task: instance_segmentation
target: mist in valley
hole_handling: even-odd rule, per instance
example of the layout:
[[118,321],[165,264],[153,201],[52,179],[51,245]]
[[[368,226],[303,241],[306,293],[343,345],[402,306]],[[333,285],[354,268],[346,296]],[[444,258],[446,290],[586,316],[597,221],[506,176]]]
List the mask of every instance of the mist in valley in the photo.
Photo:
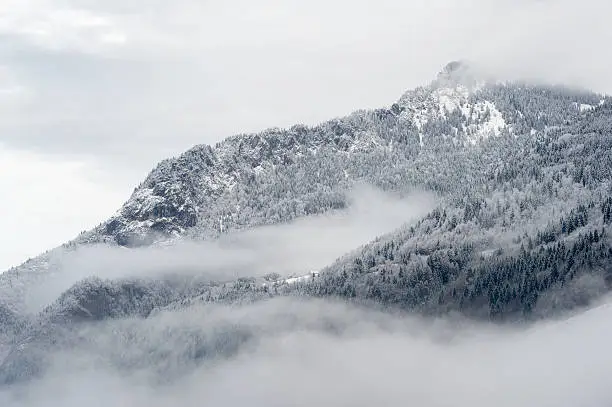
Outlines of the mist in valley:
[[[47,328],[45,338],[23,343],[19,364],[33,360],[42,367],[30,380],[0,386],[0,403],[4,406],[160,406],[175,405],[332,406],[411,405],[428,406],[601,406],[612,400],[607,380],[612,372],[612,357],[607,350],[612,327],[601,322],[611,317],[612,307],[605,302],[588,312],[565,319],[528,325],[497,325],[458,318],[425,318],[365,308],[334,300],[280,297],[246,304],[193,303],[187,306],[159,308],[145,319],[137,316]],[[105,247],[82,248],[64,255],[62,270],[42,284],[31,288],[30,312],[42,309],[78,280],[91,276],[113,279],[135,278],[158,279],[206,274],[207,278],[226,280],[281,271],[283,276],[298,275],[322,267],[348,251],[431,210],[437,202],[433,195],[417,193],[400,198],[363,186],[353,191],[349,209],[280,225],[233,233],[213,242],[194,242],[133,250]],[[9,353],[2,368],[11,368],[10,360],[20,348]]]
[[[441,209],[445,220],[430,218],[416,232],[434,231],[395,242],[412,262],[424,265],[438,251],[439,266],[448,266],[451,251],[474,242],[487,268],[480,276],[496,277],[496,265],[485,256],[518,256],[531,237],[546,239],[536,250],[583,244],[585,254],[571,257],[577,263],[599,249],[608,254],[610,238],[601,203],[610,190],[609,172],[597,171],[608,129],[600,130],[601,145],[589,134],[560,136],[553,148],[545,137],[534,161],[500,145],[496,176],[508,175],[492,192],[487,229],[477,217],[461,220],[465,208],[446,207],[449,198],[418,190],[399,196],[363,184],[350,191],[348,208],[277,225],[230,231],[213,240],[170,240],[149,247],[129,248],[107,245],[80,245],[54,250],[30,271],[0,276],[0,407],[315,406],[458,406],[595,407],[612,405],[611,296],[598,297],[609,290],[603,254],[573,281],[558,279],[545,288],[535,288],[542,317],[554,313],[554,319],[509,323],[479,322],[455,315],[431,317],[348,301],[296,293],[236,301],[205,301],[203,295],[166,303],[141,313],[79,320],[65,310],[94,315],[76,300],[109,292],[127,281],[138,295],[159,283],[162,295],[172,288],[207,283],[222,288],[244,278],[260,289],[270,274],[281,280],[323,270],[366,244]],[[19,192],[4,201],[5,228],[30,251],[57,239],[37,237],[41,225],[70,234],[114,208],[130,188],[117,184],[136,184],[155,161],[200,143],[213,144],[230,135],[301,122],[313,124],[358,108],[391,104],[407,88],[427,84],[448,60],[464,59],[477,74],[502,80],[559,83],[611,93],[609,3],[600,0],[400,1],[262,1],[206,2],[186,0],[151,6],[142,1],[34,0],[25,8],[20,0],[8,0],[6,6],[13,18],[0,18],[0,32],[8,43],[0,52],[0,105],[6,110],[0,152],[18,180],[0,184]],[[481,182],[477,176],[488,160],[454,168],[453,148],[420,152],[413,156],[423,185],[449,186]],[[24,170],[22,150],[75,160],[53,172],[51,162]],[[390,258],[372,254],[372,275],[397,277]],[[517,167],[543,176],[511,184],[509,173]],[[585,215],[584,222],[557,234],[558,223]],[[557,252],[550,255],[551,269],[570,271]],[[601,241],[581,244],[581,239],[601,230]],[[584,308],[571,313],[559,312],[566,301]],[[44,205],[36,224],[22,221]],[[7,243],[4,255],[12,265],[14,248]],[[595,195],[593,206],[581,212],[576,209]],[[546,111],[535,103],[527,113]],[[543,202],[549,185],[552,204]],[[577,177],[580,164],[586,165],[583,178]],[[548,116],[566,118],[564,109]],[[83,199],[68,198],[73,188]],[[456,214],[460,224],[447,227]],[[100,212],[86,218],[77,212]],[[102,176],[92,169],[109,168]],[[531,101],[533,93],[518,94]],[[555,126],[537,122],[546,130]]]
[[334,211],[321,215],[302,218],[289,223],[227,233],[214,240],[200,241],[180,240],[159,245],[134,249],[104,245],[82,246],[74,250],[60,250],[52,256],[55,271],[26,286],[24,298],[29,313],[36,313],[56,299],[61,293],[77,282],[88,277],[97,277],[105,279],[195,277],[218,281],[231,281],[241,277],[260,277],[274,272],[282,277],[301,276],[325,267],[341,256],[369,242],[375,238],[423,216],[436,206],[437,199],[433,194],[417,191],[402,195],[387,193],[362,183],[348,192],[349,204],[348,209]]
[[611,317],[612,308],[606,304],[568,320],[544,323],[528,327],[503,327],[446,319],[428,320],[373,311],[331,301],[286,299],[274,299],[246,306],[195,305],[186,309],[160,312],[147,319],[114,320],[87,325],[77,329],[78,345],[66,350],[49,354],[50,367],[43,376],[25,385],[15,385],[0,391],[0,402],[5,406],[158,406],[177,405],[328,406],[414,405],[425,406],[606,406],[612,397],[608,382],[612,369],[612,357],[608,351],[608,343],[612,330],[609,325],[600,323]]

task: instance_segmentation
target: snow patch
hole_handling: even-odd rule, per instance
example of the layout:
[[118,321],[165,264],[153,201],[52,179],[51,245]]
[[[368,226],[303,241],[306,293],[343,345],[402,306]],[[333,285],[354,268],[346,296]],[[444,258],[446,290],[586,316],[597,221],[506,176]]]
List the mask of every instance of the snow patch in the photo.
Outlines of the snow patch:
[[381,147],[384,142],[377,133],[368,131],[369,132],[361,132],[357,134],[354,141],[350,146],[348,150],[349,152],[360,151],[369,151],[373,147]]
[[595,108],[595,106],[588,104],[583,104],[585,103],[579,104],[576,102],[573,103],[573,104],[575,108],[579,110],[580,112],[584,112],[589,111]]
[[[458,83],[456,86],[435,88],[428,91],[421,90],[404,96],[400,102],[405,108],[403,115],[405,120],[410,120],[419,131],[419,143],[422,148],[424,143],[422,130],[427,123],[434,120],[443,120],[448,118],[449,113],[460,112],[466,120],[457,128],[453,128],[451,133],[443,135],[449,137],[455,142],[467,142],[473,145],[491,136],[499,136],[503,130],[507,128],[507,124],[502,114],[492,102],[484,100],[474,102],[471,98],[472,93],[478,90],[478,86],[469,88]],[[479,84],[480,88],[485,85]]]
[[453,88],[441,88],[436,90],[433,95],[438,104],[440,116],[445,117],[447,112],[451,112],[462,107],[460,106],[466,103],[470,93],[468,88],[462,85],[459,85]]
[[[284,279],[279,280],[272,282],[272,286],[289,285],[294,284],[302,282],[306,282],[315,279],[319,277],[319,271],[314,270],[309,273],[305,275],[299,276],[294,276]],[[265,282],[262,286],[266,286]]]

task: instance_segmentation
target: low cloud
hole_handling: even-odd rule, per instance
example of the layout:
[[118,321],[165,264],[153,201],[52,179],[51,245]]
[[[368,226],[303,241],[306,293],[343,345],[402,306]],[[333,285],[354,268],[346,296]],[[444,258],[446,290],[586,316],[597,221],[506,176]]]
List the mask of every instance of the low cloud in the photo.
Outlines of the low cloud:
[[26,385],[0,390],[0,402],[5,406],[142,406],[223,406],[240,405],[263,406],[368,406],[375,405],[398,406],[413,405],[424,406],[603,406],[612,401],[608,380],[612,371],[612,356],[608,350],[612,326],[605,323],[612,315],[612,306],[605,305],[564,321],[544,323],[529,327],[499,327],[447,320],[426,320],[371,311],[329,301],[276,299],[242,307],[198,305],[179,311],[164,311],[150,318],[111,321],[83,326],[78,332],[79,342],[67,350],[50,353],[54,363],[43,377]]
[[230,233],[217,240],[200,242],[190,241],[180,241],[170,245],[133,249],[105,246],[81,247],[74,251],[57,253],[53,258],[54,269],[59,270],[29,287],[26,294],[27,308],[32,312],[36,312],[56,299],[59,294],[81,279],[92,276],[104,278],[161,278],[174,275],[191,276],[207,276],[212,280],[227,281],[246,276],[262,276],[268,273],[277,273],[282,276],[303,275],[331,264],[335,259],[383,234],[398,228],[406,222],[414,221],[433,209],[436,201],[432,194],[424,193],[415,193],[402,197],[396,196],[362,185],[351,191],[349,209],[305,218],[286,224],[262,227],[241,232]]
[[[458,319],[427,319],[372,310],[340,302],[307,298],[276,298],[247,305],[198,304],[158,310],[147,318],[135,317],[65,326],[57,324],[16,350],[25,356],[24,362],[42,360],[41,375],[27,382],[0,387],[0,405],[9,407],[76,406],[223,406],[240,405],[263,406],[369,406],[373,405],[466,406],[602,406],[612,402],[608,379],[612,373],[612,356],[608,350],[612,325],[605,323],[612,315],[610,302],[567,319],[524,326],[501,326]],[[210,272],[210,276],[232,278],[244,274],[254,275],[279,270],[306,270],[319,267],[340,254],[429,210],[435,201],[431,196],[416,194],[399,199],[368,188],[356,189],[350,210],[275,227],[267,227],[228,236],[216,243],[186,243],[167,249],[124,249],[94,248],[74,252],[64,259],[64,271],[40,286],[39,295],[48,295],[50,300],[73,282],[90,274],[114,278],[134,276],[162,277],[166,273],[187,275]]]

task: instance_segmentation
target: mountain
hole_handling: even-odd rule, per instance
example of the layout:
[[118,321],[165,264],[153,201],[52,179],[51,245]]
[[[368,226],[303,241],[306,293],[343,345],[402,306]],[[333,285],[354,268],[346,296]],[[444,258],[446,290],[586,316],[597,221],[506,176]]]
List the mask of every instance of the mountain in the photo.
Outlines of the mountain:
[[[212,146],[198,145],[177,158],[162,161],[149,175],[114,216],[91,231],[0,276],[1,383],[27,380],[43,371],[51,349],[66,349],[81,344],[80,326],[89,322],[127,318],[147,319],[206,303],[250,303],[275,297],[295,296],[340,298],[354,302],[437,315],[458,312],[471,317],[500,320],[551,316],[568,309],[587,306],[610,289],[612,282],[611,210],[612,206],[612,100],[604,95],[564,87],[487,81],[460,62],[449,63],[429,85],[409,91],[388,108],[361,111],[311,127],[302,125],[232,137]],[[404,193],[418,187],[440,195],[440,206],[414,225],[402,226],[339,259],[318,273],[298,278],[243,278],[233,282],[187,281],[180,278],[115,280],[89,278],[73,286],[39,314],[26,313],[25,302],[30,285],[49,282],[63,270],[63,253],[94,244],[131,247],[162,244],[181,239],[213,239],[231,231],[284,222],[349,206],[348,190],[361,181],[385,190]],[[232,331],[233,353],[253,334]],[[216,339],[205,344],[207,354],[216,354],[226,347]]]
[[[161,162],[135,191],[126,204],[107,222],[81,238],[76,242],[110,241],[127,246],[143,245],[177,236],[208,237],[233,229],[275,223],[344,206],[346,202],[341,195],[352,182],[366,180],[386,189],[400,189],[410,185],[430,186],[437,181],[418,172],[415,161],[428,163],[430,155],[450,149],[469,152],[471,147],[492,136],[539,131],[576,120],[585,114],[585,106],[599,106],[604,100],[599,95],[560,88],[496,85],[487,86],[470,78],[468,69],[458,62],[449,64],[429,86],[407,92],[391,108],[356,112],[344,118],[334,119],[313,127],[297,125],[287,129],[270,129],[258,134],[239,135],[225,140],[212,147],[205,145],[196,146],[179,157]],[[378,163],[375,157],[384,157],[386,163]],[[398,166],[403,167],[401,172],[393,169]]]
[[[546,317],[589,305],[611,289],[612,279],[612,99],[596,93],[559,86],[486,80],[463,62],[451,62],[427,85],[407,92],[388,108],[361,111],[311,127],[302,125],[231,137],[213,146],[198,145],[178,157],[162,161],[134,191],[131,197],[109,220],[65,245],[0,275],[0,327],[9,339],[0,339],[11,352],[2,365],[1,381],[10,382],[31,377],[40,366],[39,350],[72,343],[70,331],[83,322],[130,317],[145,318],[206,303],[246,303],[282,296],[329,297],[425,314],[459,313],[479,319],[510,320]],[[211,240],[229,232],[278,223],[348,207],[351,187],[363,182],[400,194],[416,189],[431,191],[441,197],[438,207],[415,224],[402,226],[347,254],[318,273],[298,278],[247,278],[226,282],[139,279],[135,280],[87,279],[73,286],[39,314],[27,313],[24,305],[30,285],[43,283],[62,271],[62,254],[93,244],[132,247],[165,244],[182,239]]]

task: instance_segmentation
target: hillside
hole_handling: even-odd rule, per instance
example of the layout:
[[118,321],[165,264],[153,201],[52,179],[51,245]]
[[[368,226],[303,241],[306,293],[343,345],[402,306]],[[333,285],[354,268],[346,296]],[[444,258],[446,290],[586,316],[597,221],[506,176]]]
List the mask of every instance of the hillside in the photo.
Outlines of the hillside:
[[[162,161],[134,191],[131,197],[109,220],[67,244],[0,275],[0,325],[6,334],[0,353],[12,349],[1,366],[3,383],[28,379],[42,368],[47,349],[70,346],[79,338],[72,335],[82,323],[131,317],[144,319],[210,303],[249,303],[275,297],[329,297],[435,316],[454,313],[485,320],[525,320],[556,315],[564,311],[587,306],[610,289],[612,279],[612,98],[590,92],[554,86],[486,81],[464,64],[455,62],[446,66],[430,84],[407,92],[388,108],[361,111],[311,127],[302,125],[231,137],[213,146],[198,145],[178,157]],[[414,224],[401,225],[363,247],[358,247],[318,273],[301,279],[282,276],[243,278],[233,281],[186,280],[179,278],[105,279],[104,275],[77,283],[37,315],[26,311],[25,304],[31,286],[44,284],[63,271],[63,255],[97,243],[129,249],[186,240],[210,241],[233,231],[278,224],[351,206],[348,191],[361,182],[401,195],[418,189],[434,193],[440,198],[437,208]]]

